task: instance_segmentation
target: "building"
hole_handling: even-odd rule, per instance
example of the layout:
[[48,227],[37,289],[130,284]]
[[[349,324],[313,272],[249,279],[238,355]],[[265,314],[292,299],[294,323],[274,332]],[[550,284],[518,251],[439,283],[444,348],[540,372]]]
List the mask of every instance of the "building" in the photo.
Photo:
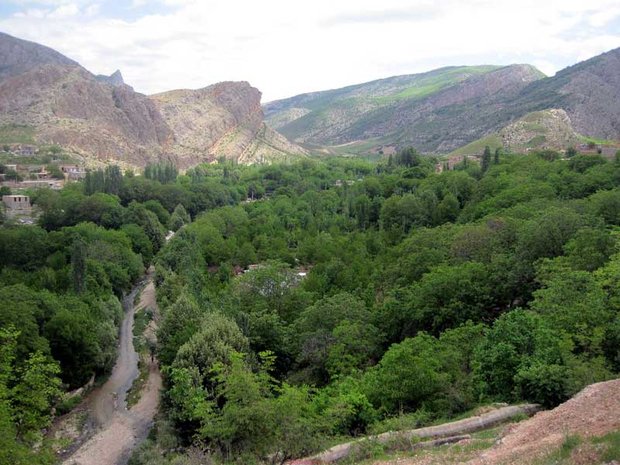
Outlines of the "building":
[[22,212],[26,213],[30,212],[31,208],[30,200],[29,196],[21,195],[2,195],[2,201],[7,211],[16,212],[14,213]]
[[72,180],[77,180],[82,179],[86,176],[86,171],[76,165],[60,165],[60,169],[64,175],[65,179]]
[[20,144],[15,144],[10,146],[10,150],[14,155],[28,157],[34,156],[38,151],[37,147],[32,145]]
[[63,180],[45,179],[41,180],[28,180],[20,182],[15,184],[14,187],[19,188],[48,188],[54,190],[60,190],[63,186]]

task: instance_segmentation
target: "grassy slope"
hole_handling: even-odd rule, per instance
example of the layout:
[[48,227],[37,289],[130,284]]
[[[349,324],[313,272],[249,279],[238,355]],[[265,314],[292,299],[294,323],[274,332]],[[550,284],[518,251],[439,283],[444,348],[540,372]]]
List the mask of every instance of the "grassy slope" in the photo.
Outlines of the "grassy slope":
[[35,142],[34,137],[35,128],[31,126],[11,124],[9,125],[0,126],[0,144],[32,144]]
[[267,108],[275,103],[279,106],[279,110],[274,112],[267,111],[267,123],[276,122],[280,113],[291,108],[306,108],[311,112],[279,128],[279,132],[290,138],[294,138],[311,130],[330,118],[330,113],[337,111],[357,115],[369,109],[376,109],[406,100],[415,100],[424,98],[474,75],[483,74],[500,68],[496,66],[486,65],[484,66],[464,66],[443,68],[426,73],[413,75],[397,76],[338,89],[297,96],[277,102],[267,104]]
[[483,153],[485,146],[489,146],[493,152],[496,148],[502,148],[502,142],[501,137],[497,134],[491,134],[470,143],[455,150],[449,154],[449,156],[472,155],[480,155]]

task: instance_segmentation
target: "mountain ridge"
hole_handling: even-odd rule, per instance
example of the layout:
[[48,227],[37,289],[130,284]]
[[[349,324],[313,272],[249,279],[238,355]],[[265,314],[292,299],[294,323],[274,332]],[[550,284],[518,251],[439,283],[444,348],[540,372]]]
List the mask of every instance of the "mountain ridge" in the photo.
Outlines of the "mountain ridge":
[[[311,147],[326,147],[326,152],[345,144],[352,153],[363,151],[377,152],[385,145],[401,148],[410,144],[427,153],[447,153],[474,141],[497,132],[526,115],[536,111],[556,109],[565,110],[578,134],[609,139],[620,138],[620,111],[617,104],[620,98],[620,49],[615,49],[564,69],[549,78],[531,65],[521,64],[498,67],[490,65],[472,68],[477,72],[466,75],[467,67],[447,67],[416,75],[396,76],[326,91],[303,94],[264,104],[266,121],[294,142]],[[385,83],[398,79],[406,80],[413,86],[405,93],[389,92],[380,104],[368,109],[366,102],[347,100],[352,90],[366,89],[368,93]],[[464,73],[459,79],[451,79],[443,74],[456,71]],[[415,80],[432,79],[416,87]]]
[[[47,47],[0,33],[0,126],[23,125],[33,130],[38,144],[57,144],[80,155],[94,163],[114,163],[141,168],[150,162],[162,159],[173,161],[181,169],[222,157],[235,160],[243,159],[245,163],[268,162],[273,158],[284,159],[305,156],[306,151],[274,135],[267,142],[260,103],[261,93],[246,82],[226,82],[195,90],[171,91],[170,95],[185,94],[186,105],[177,104],[173,112],[169,112],[161,102],[161,96],[148,96],[134,91],[132,86],[126,85],[119,70],[108,76],[94,75],[76,62]],[[200,124],[190,124],[191,115],[197,111],[201,113]],[[248,155],[248,147],[254,147],[252,153],[260,153],[260,159]],[[209,137],[201,137],[201,133],[208,133]]]

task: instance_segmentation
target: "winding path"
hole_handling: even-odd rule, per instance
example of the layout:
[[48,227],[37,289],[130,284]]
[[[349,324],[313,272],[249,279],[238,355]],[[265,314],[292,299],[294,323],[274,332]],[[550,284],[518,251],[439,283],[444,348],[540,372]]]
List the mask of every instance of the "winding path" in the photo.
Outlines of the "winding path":
[[[125,316],[121,326],[119,340],[119,353],[116,364],[109,379],[91,395],[91,417],[100,430],[62,463],[65,465],[122,465],[126,464],[133,449],[147,436],[158,408],[161,385],[161,378],[156,360],[149,363],[149,376],[138,403],[129,410],[125,407],[127,392],[138,375],[138,356],[133,345],[133,323],[136,309],[147,306],[156,309],[155,296],[151,270],[132,290],[123,300]],[[144,288],[139,305],[135,306],[134,299]]]

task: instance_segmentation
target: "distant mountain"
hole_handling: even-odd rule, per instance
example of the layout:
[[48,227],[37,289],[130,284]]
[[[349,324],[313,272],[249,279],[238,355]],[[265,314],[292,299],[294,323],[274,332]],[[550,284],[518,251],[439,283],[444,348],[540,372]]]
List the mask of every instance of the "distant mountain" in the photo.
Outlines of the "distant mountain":
[[79,67],[79,64],[50,48],[28,41],[17,39],[7,34],[0,32],[0,80],[5,78],[19,75],[36,67],[47,65],[58,65],[72,67]]
[[0,33],[0,132],[15,132],[16,124],[33,134],[38,144],[58,144],[96,162],[112,162],[134,166],[142,166],[153,160],[170,159],[183,168],[214,159],[221,156],[247,163],[254,163],[305,155],[305,151],[265,128],[260,103],[260,92],[245,82],[224,83],[195,91],[176,91],[151,97],[136,92],[124,83],[120,70],[109,76],[95,76],[75,62],[49,48]]
[[559,71],[556,75],[536,82],[526,87],[507,109],[505,119],[516,115],[521,116],[532,111],[554,108],[564,109],[568,115],[575,130],[582,135],[604,139],[620,139],[620,47]]
[[[376,152],[382,149],[412,145],[423,151],[433,153],[447,153],[499,131],[531,113],[542,110],[562,110],[568,119],[567,124],[579,135],[608,139],[620,139],[620,48],[565,69],[552,77],[546,77],[534,67],[525,65],[442,68],[428,73],[395,77],[328,91],[307,94],[264,104],[266,121],[292,141],[309,147],[324,148],[328,153],[357,152]],[[553,135],[548,132],[548,140],[557,143],[567,139],[561,134]],[[549,123],[549,130],[566,126]]]

